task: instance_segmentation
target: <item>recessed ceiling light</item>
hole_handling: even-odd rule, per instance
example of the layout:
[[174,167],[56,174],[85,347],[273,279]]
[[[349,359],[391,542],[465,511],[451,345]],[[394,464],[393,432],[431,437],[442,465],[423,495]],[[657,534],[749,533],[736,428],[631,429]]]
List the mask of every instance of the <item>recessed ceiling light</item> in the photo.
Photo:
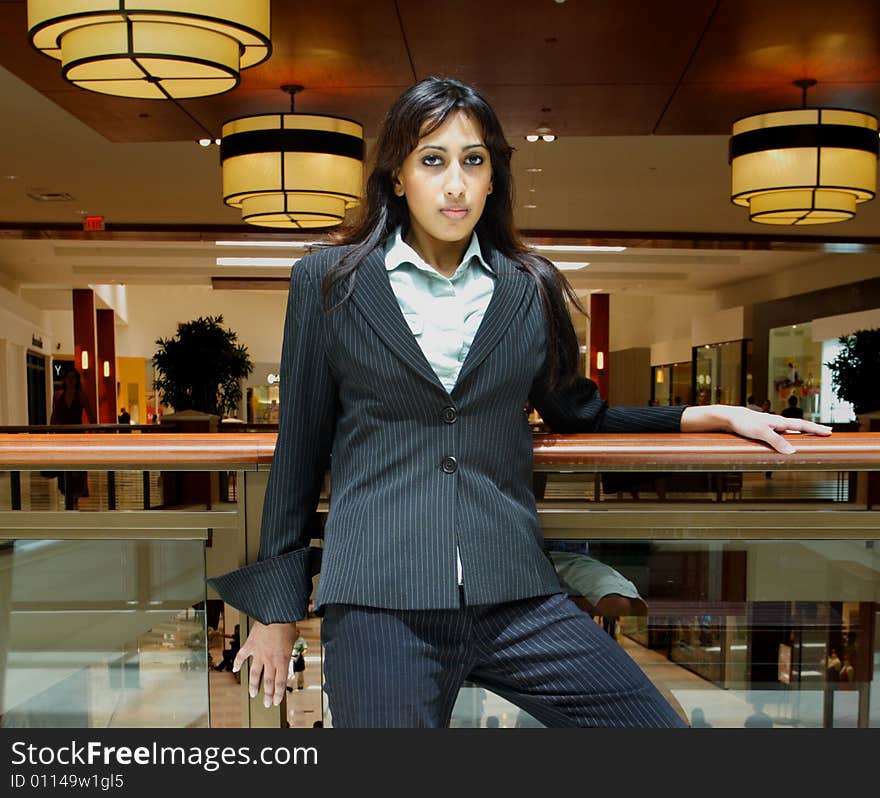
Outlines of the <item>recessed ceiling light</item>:
[[522,208],[529,209],[536,209],[538,206],[535,204],[526,204],[522,206],[524,207]]
[[539,140],[539,136],[535,134],[530,134],[525,136],[525,139],[529,142],[536,142]]
[[208,147],[212,144],[212,139],[208,138],[202,138],[198,140],[198,144],[203,147]]
[[528,173],[540,173],[544,170],[543,169],[539,167],[530,167],[525,170]]

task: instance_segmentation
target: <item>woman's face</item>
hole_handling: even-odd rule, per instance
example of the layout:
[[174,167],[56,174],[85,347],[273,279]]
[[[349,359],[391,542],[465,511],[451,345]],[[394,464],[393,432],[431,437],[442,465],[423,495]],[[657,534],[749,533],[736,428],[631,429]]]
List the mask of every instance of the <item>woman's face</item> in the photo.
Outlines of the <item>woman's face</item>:
[[417,238],[426,236],[441,242],[453,243],[468,240],[484,209],[487,195],[492,192],[492,170],[489,153],[484,143],[480,126],[462,110],[449,115],[442,125],[429,135],[420,139],[416,148],[406,159],[394,177],[394,190],[397,195],[405,197],[409,211],[411,226]]

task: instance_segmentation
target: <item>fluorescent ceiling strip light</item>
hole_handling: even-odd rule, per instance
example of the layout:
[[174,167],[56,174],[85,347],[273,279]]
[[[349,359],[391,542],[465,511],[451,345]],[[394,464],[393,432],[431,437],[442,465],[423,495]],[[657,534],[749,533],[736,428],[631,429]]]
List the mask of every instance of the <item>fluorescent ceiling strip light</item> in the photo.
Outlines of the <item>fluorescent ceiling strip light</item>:
[[218,257],[216,260],[216,266],[233,267],[266,267],[290,269],[300,258],[280,257],[275,258],[269,257]]
[[621,252],[626,250],[626,247],[618,246],[599,246],[577,245],[535,245],[531,248],[541,251],[574,252]]
[[324,242],[314,241],[243,241],[214,241],[216,246],[255,247],[300,248],[314,246]]
[[558,262],[554,261],[554,265],[561,271],[579,270],[589,266],[591,262]]

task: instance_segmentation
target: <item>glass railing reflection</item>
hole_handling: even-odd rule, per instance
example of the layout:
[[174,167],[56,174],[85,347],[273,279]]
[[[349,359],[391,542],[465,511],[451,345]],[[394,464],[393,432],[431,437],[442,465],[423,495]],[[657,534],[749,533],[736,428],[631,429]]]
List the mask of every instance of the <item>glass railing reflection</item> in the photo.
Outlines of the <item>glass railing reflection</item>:
[[0,658],[2,723],[3,727],[168,727],[209,726],[205,613],[192,607],[204,601],[204,542],[195,540],[37,540],[0,541]]

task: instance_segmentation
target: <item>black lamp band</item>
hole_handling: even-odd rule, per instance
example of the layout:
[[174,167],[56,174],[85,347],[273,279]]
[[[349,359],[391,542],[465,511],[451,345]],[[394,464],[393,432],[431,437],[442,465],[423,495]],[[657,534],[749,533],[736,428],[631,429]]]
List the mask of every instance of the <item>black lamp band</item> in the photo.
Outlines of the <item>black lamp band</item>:
[[809,125],[787,125],[771,128],[749,131],[732,136],[729,143],[729,162],[741,156],[771,150],[801,148],[836,148],[861,151],[878,156],[880,152],[880,141],[876,130],[845,125],[827,124],[813,124]]
[[249,131],[231,134],[222,138],[220,150],[221,163],[229,158],[245,155],[278,152],[320,153],[351,158],[360,161],[364,160],[364,141],[358,137],[338,132],[307,130],[278,130]]

